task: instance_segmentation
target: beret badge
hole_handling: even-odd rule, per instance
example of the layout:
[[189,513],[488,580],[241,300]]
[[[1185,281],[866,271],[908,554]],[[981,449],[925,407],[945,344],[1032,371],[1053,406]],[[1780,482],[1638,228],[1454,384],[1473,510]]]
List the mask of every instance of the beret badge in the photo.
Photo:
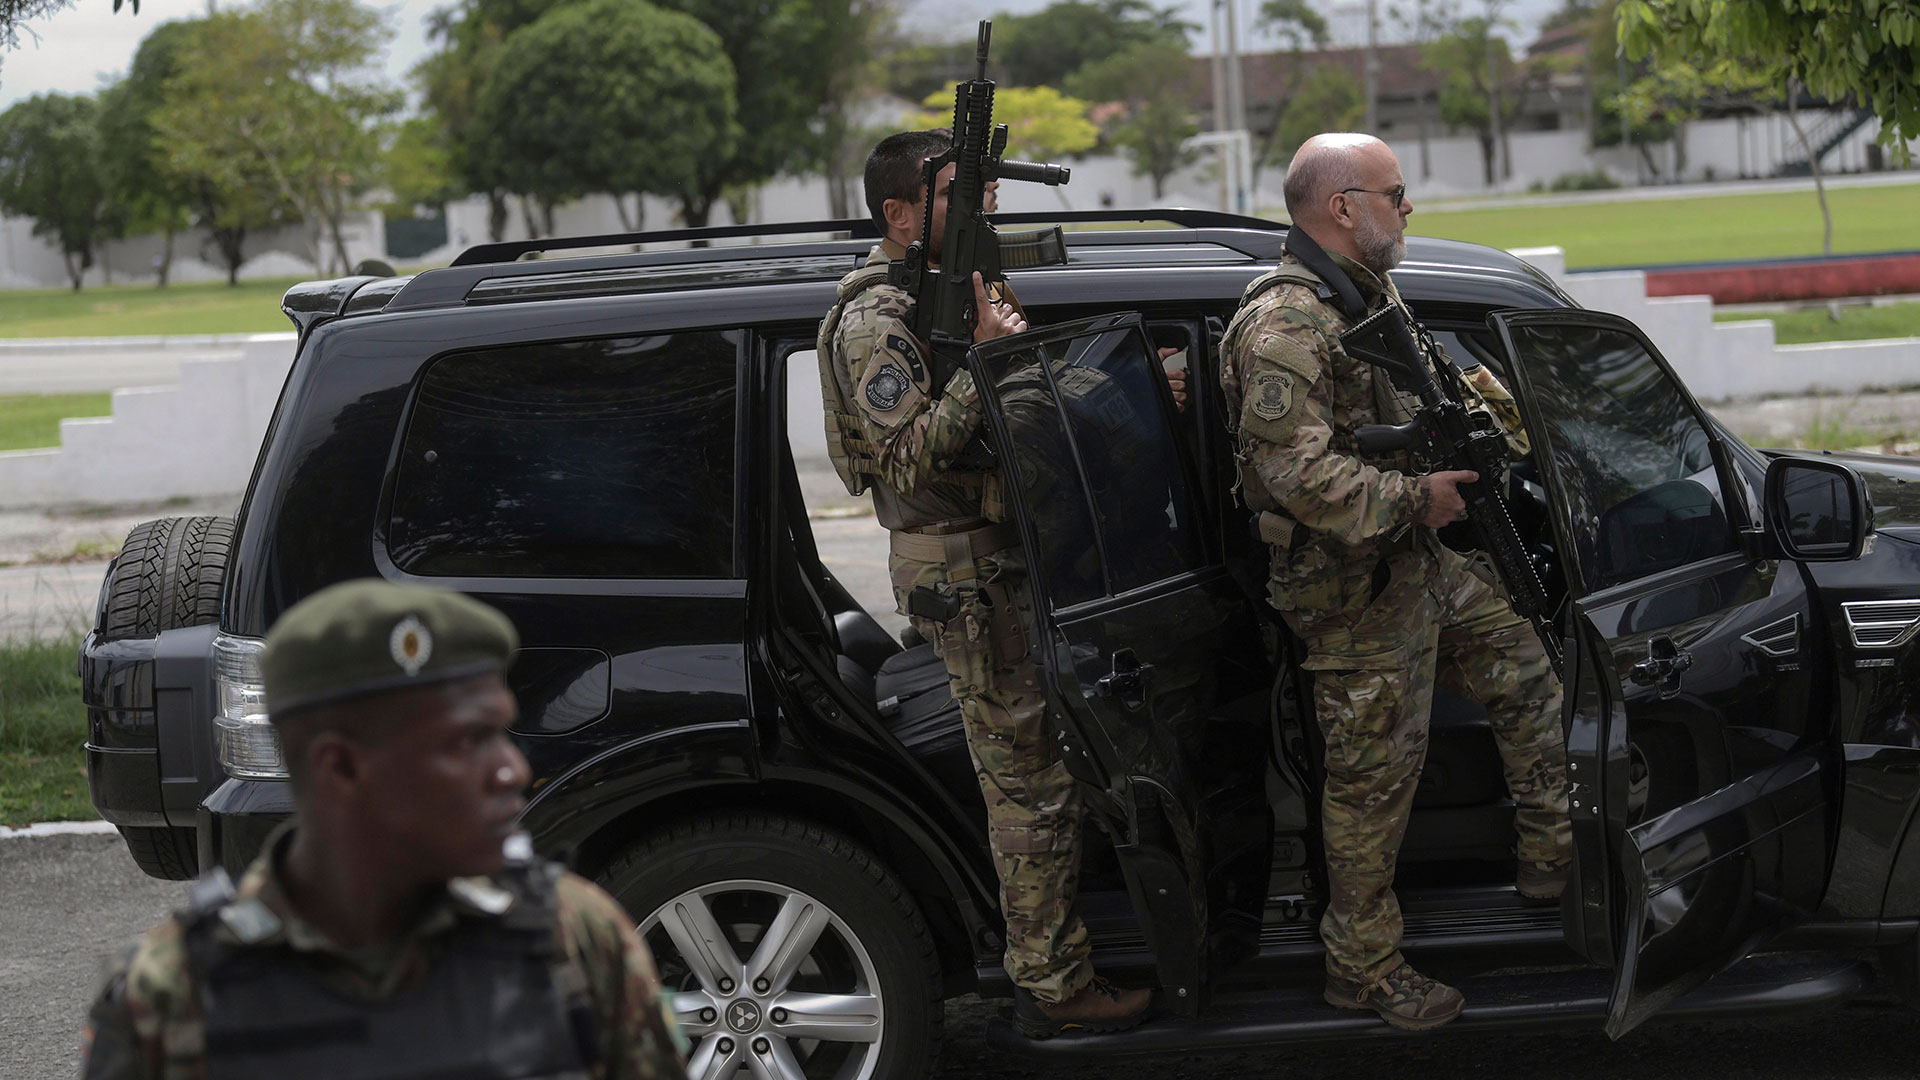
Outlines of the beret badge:
[[394,626],[389,639],[390,652],[393,659],[410,677],[416,675],[431,657],[433,646],[432,635],[417,617],[409,615]]

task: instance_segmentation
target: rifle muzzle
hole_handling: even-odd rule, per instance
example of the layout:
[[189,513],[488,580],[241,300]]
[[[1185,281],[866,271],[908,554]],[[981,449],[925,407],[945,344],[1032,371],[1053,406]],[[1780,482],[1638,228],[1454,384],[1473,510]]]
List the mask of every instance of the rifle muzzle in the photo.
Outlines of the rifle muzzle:
[[1029,269],[1047,266],[1066,265],[1068,261],[1062,229],[1058,225],[1034,230],[1015,232],[998,232],[997,239],[1000,267],[1002,271]]
[[1069,183],[1071,167],[1050,163],[1046,164],[1015,161],[1001,161],[995,171],[998,178],[1002,179],[1041,183],[1052,186],[1059,186]]

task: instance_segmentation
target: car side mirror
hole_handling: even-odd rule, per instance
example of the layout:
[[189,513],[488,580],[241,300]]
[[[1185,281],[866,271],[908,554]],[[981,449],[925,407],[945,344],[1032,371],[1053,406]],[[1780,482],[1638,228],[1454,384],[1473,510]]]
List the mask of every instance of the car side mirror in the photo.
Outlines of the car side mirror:
[[1766,474],[1764,503],[1769,531],[1785,557],[1805,561],[1847,561],[1861,557],[1874,530],[1873,513],[1863,481],[1853,469],[1837,462],[1811,458],[1783,457],[1771,460]]

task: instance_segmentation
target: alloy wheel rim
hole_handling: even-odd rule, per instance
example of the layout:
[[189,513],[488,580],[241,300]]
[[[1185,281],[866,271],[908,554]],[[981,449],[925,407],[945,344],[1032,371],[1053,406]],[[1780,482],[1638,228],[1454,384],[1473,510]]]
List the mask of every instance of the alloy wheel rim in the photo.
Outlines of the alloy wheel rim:
[[692,1042],[687,1070],[690,1080],[824,1080],[872,1080],[880,1054],[885,1019],[877,972],[865,947],[837,912],[801,891],[767,880],[733,879],[688,890],[662,904],[638,926],[669,981],[675,1021]]

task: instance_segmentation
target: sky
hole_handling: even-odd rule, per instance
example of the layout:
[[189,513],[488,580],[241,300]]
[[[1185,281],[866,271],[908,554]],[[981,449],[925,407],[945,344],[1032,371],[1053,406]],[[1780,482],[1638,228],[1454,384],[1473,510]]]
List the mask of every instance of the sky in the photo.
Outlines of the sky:
[[[141,0],[138,16],[125,8],[114,14],[111,0],[75,0],[71,8],[25,25],[18,49],[0,55],[0,110],[37,93],[89,94],[126,71],[141,39],[161,22],[204,14],[212,0]],[[387,3],[371,0],[371,6],[387,13],[390,36],[384,59],[388,76],[396,85],[404,85],[407,71],[430,50],[424,23],[428,14],[449,0],[402,0]],[[1025,12],[1044,7],[1049,0],[905,0],[904,24],[911,29],[969,35],[976,20],[999,11]],[[1525,29],[1514,36],[1524,42],[1540,19],[1560,6],[1560,0],[1507,0],[1505,11]],[[1319,0],[1317,7],[1333,16],[1336,35],[1349,36],[1362,32],[1364,4],[1345,0]],[[1209,20],[1209,0],[1172,0],[1186,20],[1203,28],[1194,45],[1202,53],[1210,48],[1204,29]],[[1238,0],[1242,14],[1243,50],[1256,51],[1266,43],[1249,25],[1259,0]],[[1465,0],[1465,7],[1478,8],[1472,0]],[[218,0],[224,7],[234,0]]]

